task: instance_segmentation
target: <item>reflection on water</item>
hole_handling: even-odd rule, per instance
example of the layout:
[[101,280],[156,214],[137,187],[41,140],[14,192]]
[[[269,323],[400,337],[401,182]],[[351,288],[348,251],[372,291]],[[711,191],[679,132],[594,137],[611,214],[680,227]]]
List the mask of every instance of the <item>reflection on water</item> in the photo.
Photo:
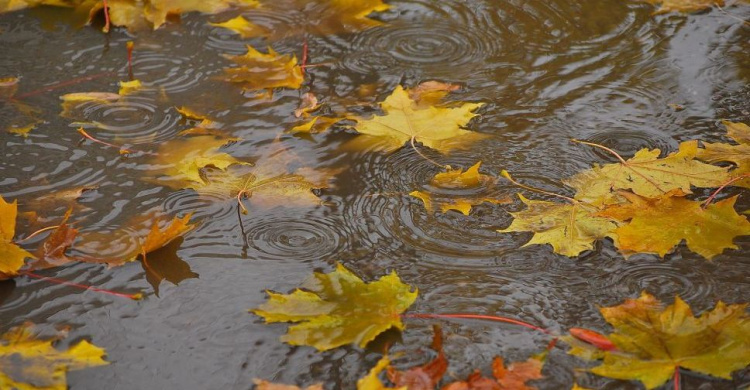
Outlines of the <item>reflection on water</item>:
[[[463,85],[453,99],[487,103],[470,128],[492,136],[469,149],[446,156],[421,149],[442,164],[466,168],[481,160],[483,172],[495,176],[503,168],[530,185],[570,195],[560,180],[594,163],[610,162],[610,156],[568,141],[573,137],[607,145],[629,156],[644,146],[670,152],[684,139],[723,140],[719,119],[750,122],[750,30],[718,10],[694,15],[652,15],[653,6],[629,1],[462,1],[392,0],[390,10],[373,16],[385,24],[354,33],[316,34],[314,26],[301,34],[290,29],[315,16],[271,8],[243,13],[256,24],[276,30],[279,40],[241,39],[227,30],[208,25],[237,15],[186,15],[179,24],[132,36],[119,29],[106,36],[91,27],[75,31],[64,25],[45,30],[31,11],[0,15],[0,77],[21,76],[19,96],[55,83],[95,74],[111,74],[24,97],[23,101],[40,109],[43,122],[26,137],[0,132],[0,196],[18,200],[23,212],[41,196],[83,185],[97,189],[80,200],[73,218],[83,233],[115,231],[131,217],[156,209],[171,215],[193,212],[200,225],[180,244],[178,270],[160,284],[158,298],[149,283],[155,281],[138,262],[115,268],[80,263],[46,272],[51,276],[125,292],[146,291],[147,298],[138,303],[25,278],[0,283],[0,332],[29,319],[49,329],[60,324],[73,325],[71,341],[86,336],[107,349],[112,365],[69,375],[71,389],[100,389],[105,382],[113,389],[249,389],[254,377],[296,384],[327,383],[332,388],[349,388],[376,362],[378,355],[347,347],[324,353],[279,343],[284,326],[266,326],[246,311],[265,300],[264,290],[290,291],[313,270],[328,270],[339,261],[367,280],[395,269],[405,281],[420,288],[415,312],[466,312],[516,317],[556,330],[577,326],[606,330],[596,307],[614,304],[645,289],[668,301],[677,293],[699,311],[713,306],[716,301],[743,302],[750,296],[750,239],[737,239],[740,250],[727,252],[710,263],[681,247],[665,260],[643,255],[624,260],[609,241],[597,242],[596,250],[575,259],[554,255],[548,247],[519,248],[528,236],[495,233],[509,224],[512,206],[480,205],[468,216],[426,212],[419,201],[406,194],[427,182],[439,170],[408,147],[388,155],[339,150],[352,135],[340,129],[308,139],[280,134],[297,123],[293,113],[303,91],[279,90],[270,97],[247,96],[216,78],[228,63],[220,54],[243,54],[247,43],[300,56],[306,38],[311,58],[307,88],[332,108],[384,99],[398,84],[409,86],[434,79]],[[248,215],[239,214],[235,204],[143,181],[150,153],[190,126],[174,108],[186,105],[223,124],[222,131],[241,140],[223,150],[246,162],[267,158],[277,138],[308,167],[341,169],[332,188],[321,191],[322,207],[251,209]],[[462,378],[475,367],[487,367],[496,353],[518,361],[544,348],[544,339],[512,327],[466,321],[444,324],[451,372]],[[128,79],[125,42],[136,40],[133,73],[147,88],[122,104],[86,104],[73,120],[60,117],[59,95],[75,92],[117,92],[117,82]],[[537,387],[544,389],[569,388],[580,363],[556,349]],[[429,345],[431,321],[411,319],[398,351]],[[695,389],[708,380],[714,389],[734,389],[750,384],[747,370],[732,382],[685,375],[682,386]],[[124,157],[114,148],[81,140],[75,121],[87,122],[87,131],[105,142],[134,145],[142,153]],[[588,377],[590,388],[635,388],[630,384]],[[64,214],[66,206],[43,207],[47,226]],[[750,19],[749,7],[726,7],[736,17]],[[23,219],[18,230],[24,236],[41,227]],[[501,180],[493,191],[509,196],[517,191]],[[405,365],[421,362],[419,354],[409,354],[399,361]],[[0,124],[11,119],[12,110],[0,105]],[[737,210],[750,209],[750,197],[741,195]],[[670,102],[686,107],[679,111],[669,107]]]

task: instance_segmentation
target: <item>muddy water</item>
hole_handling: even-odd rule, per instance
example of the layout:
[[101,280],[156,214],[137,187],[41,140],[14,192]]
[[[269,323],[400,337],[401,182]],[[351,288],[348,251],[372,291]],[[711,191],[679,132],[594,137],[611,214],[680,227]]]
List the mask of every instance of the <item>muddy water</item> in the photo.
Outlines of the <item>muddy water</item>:
[[[173,259],[165,266],[179,285],[163,281],[156,296],[139,261],[116,268],[80,263],[44,271],[44,275],[123,292],[145,292],[145,299],[138,302],[23,277],[0,283],[0,332],[30,320],[49,333],[62,324],[72,327],[68,341],[86,338],[107,349],[110,365],[69,374],[71,389],[250,389],[252,377],[297,384],[327,383],[327,388],[350,388],[380,358],[376,352],[349,347],[321,353],[280,343],[285,325],[268,326],[246,311],[264,301],[264,289],[289,292],[314,270],[328,271],[339,261],[369,281],[393,270],[421,291],[412,311],[430,313],[464,312],[515,317],[556,331],[575,326],[607,331],[596,307],[616,304],[644,289],[669,302],[677,293],[698,311],[713,307],[717,301],[746,302],[750,296],[750,238],[736,239],[739,247],[708,262],[682,247],[664,260],[645,254],[624,260],[607,240],[576,260],[556,255],[546,246],[521,247],[530,235],[496,233],[522,205],[479,205],[470,215],[429,213],[407,193],[425,183],[439,170],[407,147],[391,154],[340,151],[339,146],[353,136],[341,128],[312,140],[281,135],[282,143],[311,167],[341,169],[333,187],[319,192],[326,205],[307,209],[253,208],[247,216],[239,215],[235,204],[200,197],[190,190],[174,190],[140,180],[150,166],[143,157],[122,157],[116,149],[82,140],[72,120],[59,117],[61,93],[116,90],[117,80],[128,80],[125,42],[136,40],[133,76],[152,88],[120,106],[89,105],[81,118],[102,124],[94,134],[107,143],[128,144],[150,153],[188,127],[173,107],[186,105],[219,119],[228,134],[241,139],[226,151],[249,162],[270,155],[275,138],[293,124],[300,91],[280,90],[269,100],[243,97],[239,90],[213,79],[228,63],[220,54],[242,54],[247,43],[263,48],[264,40],[242,40],[229,32],[206,24],[236,16],[231,13],[214,16],[190,15],[160,30],[131,36],[119,28],[107,36],[92,27],[79,30],[38,18],[39,10],[0,15],[0,76],[21,76],[19,96],[59,82],[105,73],[109,75],[22,98],[39,109],[44,122],[26,137],[0,132],[0,196],[19,200],[22,210],[39,209],[52,225],[66,212],[67,204],[34,205],[38,197],[79,186],[97,187],[80,198],[73,218],[82,232],[117,232],[131,217],[157,210],[174,216],[192,212],[200,227],[187,235],[176,252],[185,264]],[[425,151],[443,164],[466,167],[481,159],[488,175],[507,169],[520,180],[549,191],[572,195],[559,181],[595,163],[612,162],[610,155],[569,142],[572,137],[604,144],[628,156],[644,146],[672,152],[682,140],[724,140],[719,118],[750,123],[750,29],[728,15],[750,19],[750,8],[735,6],[694,15],[652,16],[653,6],[622,0],[578,1],[392,1],[392,9],[375,17],[387,24],[358,33],[308,37],[311,61],[309,89],[332,104],[381,100],[399,84],[411,86],[430,79],[462,84],[454,99],[487,103],[471,129],[493,136],[471,149],[445,156]],[[494,355],[517,361],[543,350],[548,339],[518,327],[467,321],[443,323],[451,375],[462,378],[476,367],[487,368]],[[541,389],[568,389],[575,379],[591,388],[636,389],[636,384],[597,378],[573,370],[583,364],[555,348],[537,385]],[[407,330],[392,350],[408,352],[396,362],[404,367],[428,360],[432,320],[408,320]],[[730,381],[685,373],[682,387],[694,389],[736,389],[750,385],[747,369]],[[315,16],[297,12],[249,11],[244,15],[257,23],[281,29]],[[279,53],[302,53],[302,36],[292,34],[272,43]],[[100,256],[115,256],[128,248],[103,246]],[[375,85],[374,95],[363,98],[357,93],[362,84]],[[501,181],[494,190],[511,196],[517,189]],[[742,193],[737,210],[750,209],[750,194]],[[36,229],[24,221],[18,223],[21,237]],[[9,107],[0,109],[0,120],[9,121]],[[681,112],[668,107],[671,102],[686,107]],[[724,196],[741,193],[731,188]]]

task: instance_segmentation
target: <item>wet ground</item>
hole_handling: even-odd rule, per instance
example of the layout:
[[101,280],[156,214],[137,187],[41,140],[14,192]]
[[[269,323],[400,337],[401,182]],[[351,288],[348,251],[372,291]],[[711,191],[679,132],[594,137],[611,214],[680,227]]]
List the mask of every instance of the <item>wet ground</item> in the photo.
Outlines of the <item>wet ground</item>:
[[[27,136],[0,132],[0,196],[19,200],[21,210],[36,209],[55,222],[66,212],[67,204],[34,206],[39,197],[80,186],[97,187],[83,195],[72,218],[83,232],[117,232],[131,217],[157,210],[173,216],[192,212],[201,225],[183,238],[170,270],[180,285],[163,281],[156,296],[139,261],[115,268],[81,263],[39,272],[45,275],[122,292],[145,292],[139,302],[22,277],[0,283],[0,332],[30,320],[48,332],[63,324],[73,327],[68,342],[86,338],[105,348],[111,365],[68,374],[71,389],[250,389],[253,377],[303,385],[322,382],[329,388],[349,388],[380,359],[374,352],[346,346],[326,353],[280,343],[285,325],[267,325],[247,311],[266,300],[265,289],[288,292],[315,270],[329,272],[338,261],[368,281],[394,270],[421,293],[411,312],[495,314],[522,319],[556,331],[575,326],[608,331],[596,307],[616,304],[645,290],[668,302],[678,294],[696,310],[711,309],[718,300],[737,304],[750,298],[750,238],[737,238],[738,250],[730,250],[709,262],[682,246],[664,259],[642,254],[625,260],[607,239],[576,260],[555,254],[546,246],[521,247],[530,234],[499,234],[522,204],[477,206],[469,216],[426,212],[420,201],[407,195],[440,170],[407,147],[390,154],[339,150],[353,135],[342,128],[310,139],[279,134],[293,125],[301,91],[277,90],[271,99],[250,98],[215,78],[229,63],[221,54],[243,54],[247,43],[263,48],[264,39],[243,40],[206,22],[225,21],[237,13],[208,16],[191,14],[156,31],[131,35],[119,28],[105,36],[96,28],[75,29],[38,18],[39,10],[0,15],[0,76],[22,77],[18,96],[58,82],[109,73],[22,99],[40,110],[43,122]],[[413,86],[430,79],[462,84],[454,99],[487,103],[470,128],[491,138],[450,156],[429,154],[442,163],[466,168],[481,159],[483,172],[495,176],[505,168],[519,180],[566,196],[573,193],[559,181],[595,164],[613,162],[607,153],[570,142],[571,137],[607,145],[628,157],[643,147],[672,151],[684,140],[725,141],[721,119],[750,123],[750,29],[735,18],[750,19],[750,7],[732,6],[692,15],[651,15],[655,7],[633,1],[446,1],[394,0],[390,10],[373,16],[386,24],[362,32],[325,35],[291,33],[272,43],[276,52],[301,54],[305,36],[309,43],[311,82],[305,86],[323,100],[358,102],[360,85],[374,85],[369,103],[384,99],[397,85]],[[132,75],[154,90],[136,95],[128,105],[90,105],[82,115],[103,125],[91,133],[101,140],[153,152],[188,126],[174,107],[186,105],[218,118],[227,134],[242,139],[225,149],[233,156],[251,161],[267,156],[278,138],[309,167],[341,169],[332,187],[319,192],[326,205],[309,208],[251,208],[248,215],[239,215],[236,204],[201,197],[191,190],[176,190],[140,180],[151,167],[143,158],[121,156],[116,149],[82,140],[72,120],[60,117],[60,95],[72,92],[117,91],[117,81],[128,79],[125,42],[136,40]],[[451,374],[463,378],[476,367],[487,368],[494,355],[520,361],[544,349],[547,339],[522,328],[474,321],[443,322]],[[598,389],[637,389],[638,384],[597,378],[573,370],[586,364],[555,348],[537,385],[541,389],[568,389],[575,380]],[[411,319],[395,350],[409,352],[396,363],[404,367],[428,360],[432,321]],[[684,373],[683,389],[735,389],[750,386],[750,373],[745,369],[731,381]],[[246,11],[246,18],[270,26],[291,25],[315,16],[295,12]],[[750,193],[731,188],[723,196],[740,194],[737,210],[750,209]],[[502,180],[493,191],[509,196],[519,190]],[[128,248],[104,246],[99,256],[115,256]],[[19,221],[20,237],[36,230]]]

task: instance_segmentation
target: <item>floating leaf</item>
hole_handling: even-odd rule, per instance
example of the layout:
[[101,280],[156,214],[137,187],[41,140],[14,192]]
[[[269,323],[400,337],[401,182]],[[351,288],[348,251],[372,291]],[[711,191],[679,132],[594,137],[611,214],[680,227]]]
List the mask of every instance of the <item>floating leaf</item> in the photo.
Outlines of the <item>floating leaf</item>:
[[182,236],[183,234],[192,229],[195,225],[188,223],[193,213],[190,213],[181,218],[175,217],[164,229],[160,229],[157,221],[154,222],[149,233],[140,244],[141,255],[145,257],[147,253],[157,250],[165,246],[178,237]]
[[408,390],[407,386],[395,388],[386,387],[379,378],[379,374],[391,363],[387,356],[383,356],[378,362],[375,367],[372,368],[366,376],[358,380],[357,385],[357,390]]
[[658,158],[661,150],[657,149],[649,150],[644,148],[637,152],[633,158],[623,162],[601,166],[596,165],[591,169],[579,173],[563,182],[577,191],[574,198],[593,205],[600,206],[619,202],[616,190],[630,190],[639,195],[647,197],[657,197],[673,190],[678,189],[685,193],[690,193],[691,186],[702,187],[719,187],[731,177],[725,168],[703,163],[694,159],[698,152],[696,143],[682,143],[678,152],[670,154],[664,158]]
[[[727,135],[735,141],[738,145],[734,145],[723,143],[713,143],[703,142],[704,149],[698,149],[697,158],[701,160],[713,163],[718,162],[731,162],[735,164],[736,168],[729,172],[734,177],[750,174],[750,126],[742,123],[735,123],[728,121],[721,121],[727,127]],[[750,188],[750,179],[744,179],[733,184],[736,185]]]
[[405,329],[400,316],[417,298],[417,291],[412,292],[409,285],[402,283],[395,272],[381,278],[375,282],[365,283],[339,263],[335,271],[327,274],[316,273],[299,289],[288,295],[268,292],[270,300],[251,312],[264,318],[267,323],[280,322],[296,322],[300,324],[290,326],[287,334],[281,340],[293,345],[310,345],[322,351],[353,343],[363,347],[381,333],[393,327],[400,330]]
[[389,380],[398,386],[406,388],[410,390],[430,390],[435,389],[437,385],[447,370],[448,366],[448,362],[444,354],[442,347],[443,340],[441,328],[436,325],[433,328],[433,338],[432,349],[437,352],[437,356],[431,361],[421,366],[411,368],[406,371],[399,371],[389,366],[387,372]]
[[319,384],[309,386],[303,389],[297,386],[291,385],[286,385],[273,383],[263,380],[257,379],[252,380],[256,386],[255,390],[323,390],[323,386]]
[[388,151],[398,149],[408,142],[418,141],[426,146],[442,152],[449,152],[456,149],[463,148],[475,142],[488,137],[488,135],[462,129],[476,114],[471,113],[483,104],[465,103],[456,108],[420,107],[401,86],[398,86],[389,97],[380,104],[385,115],[375,116],[368,118],[358,117],[352,118],[358,122],[354,129],[361,134],[349,143],[353,147],[366,149],[373,148]]
[[35,389],[52,390],[67,390],[66,372],[108,364],[103,358],[105,354],[104,350],[84,340],[64,351],[54,348],[52,344],[53,340],[36,340],[31,330],[31,325],[28,324],[12,329],[0,338],[0,388],[5,389],[31,390]]
[[293,134],[316,134],[321,133],[327,131],[330,127],[347,118],[340,118],[321,116],[315,116],[310,119],[304,122],[289,129],[289,132]]
[[579,342],[569,336],[565,340],[571,344],[570,354],[588,359],[601,359],[604,363],[590,370],[595,374],[611,378],[640,381],[649,389],[656,388],[669,380],[677,369],[684,368],[700,373],[731,380],[731,373],[750,364],[750,322],[745,313],[747,305],[726,305],[720,301],[713,309],[696,318],[687,304],[677,296],[674,304],[666,307],[653,296],[644,291],[638,299],[628,299],[621,305],[599,309],[603,317],[616,330],[608,337],[617,347],[617,351],[602,351],[592,345]]
[[123,81],[119,82],[119,89],[118,94],[121,96],[127,95],[144,89],[142,83],[138,80],[132,80],[130,81]]
[[724,0],[640,0],[656,5],[660,5],[660,7],[654,14],[659,14],[671,12],[683,12],[687,13],[700,11],[711,8],[715,5],[724,6]]
[[701,202],[686,199],[677,191],[657,198],[647,198],[625,192],[621,193],[628,203],[608,207],[596,215],[623,221],[629,221],[613,231],[611,235],[621,252],[627,256],[637,253],[655,253],[662,257],[673,250],[684,239],[689,249],[710,260],[727,249],[737,249],[733,241],[736,236],[750,235],[750,223],[747,218],[736,213],[734,207],[737,197],[728,198],[710,205],[704,209]]
[[0,280],[17,274],[18,270],[24,265],[25,258],[35,258],[32,254],[13,243],[13,239],[15,235],[15,231],[17,212],[17,200],[12,203],[7,203],[0,195]]
[[437,187],[452,189],[464,189],[477,187],[494,181],[494,178],[480,173],[479,169],[481,165],[481,160],[465,171],[458,169],[449,169],[445,172],[437,173],[432,179],[430,184]]
[[530,200],[518,193],[519,198],[527,206],[526,210],[512,214],[514,219],[510,227],[497,231],[503,233],[533,231],[534,235],[524,246],[539,244],[550,244],[555,252],[570,257],[578,256],[583,251],[593,249],[593,244],[596,240],[607,237],[618,225],[612,219],[596,215],[597,209],[582,202],[570,203],[561,203],[545,201]]
[[201,175],[201,170],[206,167],[213,167],[223,170],[232,165],[242,165],[247,163],[240,161],[228,154],[220,151],[221,147],[231,141],[211,136],[197,136],[184,139],[175,139],[162,144],[157,155],[153,161],[159,168],[154,172],[162,174],[158,181],[174,188],[195,188],[206,184]]
[[537,388],[527,384],[528,381],[542,378],[541,371],[544,363],[542,357],[533,357],[523,362],[516,362],[511,364],[506,368],[503,361],[503,358],[498,356],[494,358],[492,365],[494,379],[487,378],[482,376],[479,370],[476,371],[468,377],[467,381],[462,381],[454,382],[443,387],[443,390],[534,390]]
[[299,89],[304,80],[301,68],[297,63],[296,56],[280,55],[269,47],[267,55],[258,51],[251,46],[247,44],[247,54],[234,56],[226,55],[224,56],[239,65],[238,67],[225,68],[223,80],[242,85],[244,90],[254,90],[278,88],[284,88]]
[[32,268],[36,269],[53,267],[62,265],[74,261],[65,254],[66,250],[70,248],[79,231],[67,224],[67,222],[73,210],[69,208],[62,221],[44,242],[39,247],[36,254],[36,261],[32,263]]
[[261,26],[259,26],[249,21],[240,15],[225,22],[219,23],[210,23],[210,25],[228,29],[240,35],[241,38],[246,39],[261,36],[265,36],[269,34],[269,30]]

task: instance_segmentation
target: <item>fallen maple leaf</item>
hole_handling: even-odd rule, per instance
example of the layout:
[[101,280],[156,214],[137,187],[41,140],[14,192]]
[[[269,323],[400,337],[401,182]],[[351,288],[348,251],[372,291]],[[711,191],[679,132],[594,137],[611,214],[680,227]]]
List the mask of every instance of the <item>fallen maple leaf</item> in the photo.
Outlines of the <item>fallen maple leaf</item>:
[[264,318],[267,323],[280,322],[296,322],[300,324],[290,326],[287,334],[280,339],[293,345],[308,345],[323,351],[352,343],[364,347],[379,334],[393,327],[400,330],[405,328],[400,316],[417,298],[417,291],[412,292],[409,285],[402,283],[395,272],[381,278],[375,282],[365,283],[339,263],[335,271],[327,274],[316,273],[299,289],[288,295],[268,292],[270,300],[251,312]]
[[442,332],[439,326],[435,325],[433,328],[433,338],[432,349],[437,352],[437,356],[431,361],[421,366],[411,368],[405,371],[399,371],[388,365],[387,375],[390,381],[399,386],[412,390],[430,390],[435,389],[437,385],[447,370],[448,366],[448,361],[445,356],[442,347],[443,339]]
[[494,178],[490,176],[482,174],[478,171],[481,165],[481,160],[465,171],[457,169],[448,168],[446,172],[437,173],[431,180],[430,184],[437,187],[452,189],[463,189],[472,188],[494,182]]
[[69,209],[58,226],[50,235],[39,247],[36,254],[36,260],[31,264],[31,268],[36,269],[54,267],[59,266],[74,261],[65,254],[66,250],[70,247],[78,234],[78,230],[66,224],[73,210]]
[[271,31],[261,26],[259,26],[249,21],[241,15],[232,19],[219,23],[210,23],[210,25],[228,29],[240,35],[241,38],[246,39],[255,37],[268,35]]
[[[610,149],[604,148],[616,155],[621,162],[600,166],[596,165],[591,169],[579,173],[563,181],[567,185],[577,190],[575,199],[597,206],[618,203],[617,190],[630,190],[636,194],[648,197],[656,197],[677,189],[689,195],[691,186],[702,187],[719,187],[731,177],[726,168],[710,165],[694,160],[698,152],[697,143],[682,143],[678,152],[670,154],[664,158],[658,158],[661,153],[659,149],[641,149],[630,160],[625,160]],[[601,148],[600,145],[579,141],[578,142]]]
[[109,364],[103,358],[105,354],[104,350],[84,340],[64,351],[54,348],[52,344],[54,340],[36,340],[29,323],[11,330],[0,337],[0,388],[5,389],[31,390],[35,389],[54,390],[67,390],[66,372],[97,366]]
[[687,304],[677,296],[674,304],[666,307],[652,295],[643,292],[638,299],[629,299],[620,305],[600,309],[602,316],[616,331],[608,336],[618,349],[611,351],[603,351],[590,344],[580,342],[571,337],[563,338],[571,345],[570,354],[592,360],[603,360],[602,364],[589,370],[598,375],[619,379],[641,381],[648,390],[658,387],[671,378],[676,370],[683,368],[705,374],[731,380],[731,373],[750,364],[750,322],[745,313],[747,305],[726,305],[720,301],[713,309],[696,318]]
[[578,256],[583,251],[593,249],[593,243],[597,240],[606,237],[618,226],[613,219],[596,215],[597,208],[581,202],[562,203],[527,199],[522,194],[517,195],[528,208],[522,212],[512,213],[514,219],[509,227],[498,231],[499,233],[534,231],[533,237],[524,246],[539,244],[550,244],[555,252],[570,257]]
[[660,5],[660,8],[653,13],[658,14],[673,12],[683,12],[687,13],[700,11],[711,8],[715,5],[724,6],[724,0],[640,0],[656,5]]
[[[304,0],[277,0],[263,2],[263,8],[273,12],[280,12],[286,15],[297,13],[306,16],[302,18],[292,17],[295,23],[291,25],[285,24],[282,19],[265,21],[273,23],[267,29],[250,22],[234,22],[230,28],[241,34],[243,38],[264,37],[274,41],[293,35],[301,35],[305,33],[324,35],[356,32],[380,25],[383,23],[368,17],[371,13],[388,10],[390,6],[381,0],[358,0],[354,1],[330,0],[323,0],[312,2]],[[312,14],[315,17],[307,17]]]
[[247,54],[234,56],[225,55],[226,58],[238,64],[239,66],[225,69],[223,79],[230,82],[240,84],[244,90],[256,90],[278,88],[284,88],[299,89],[304,80],[301,68],[297,63],[296,55],[280,55],[269,47],[267,55],[258,51],[251,46],[247,44]]
[[32,254],[21,248],[13,242],[15,231],[17,212],[17,200],[12,203],[7,203],[0,195],[0,280],[16,275],[18,271],[24,264],[25,258],[35,258]]
[[488,135],[462,129],[477,114],[471,113],[483,104],[466,103],[454,108],[447,108],[430,106],[420,107],[401,86],[398,86],[389,97],[380,104],[385,115],[377,115],[370,118],[356,117],[350,118],[358,122],[354,128],[360,135],[348,143],[349,146],[362,149],[369,149],[373,148],[386,151],[393,151],[409,143],[415,148],[415,141],[420,142],[426,146],[446,153],[456,149],[463,148],[477,141],[487,138]]
[[390,361],[387,356],[383,356],[378,362],[375,367],[372,368],[366,376],[358,380],[357,385],[357,390],[409,390],[406,386],[395,388],[386,387],[378,377],[383,370],[390,365]]
[[319,384],[309,386],[303,389],[297,386],[292,385],[288,385],[278,384],[258,379],[254,379],[253,382],[256,386],[255,390],[323,390],[323,385]]
[[[721,121],[727,127],[727,135],[735,141],[738,145],[734,145],[723,143],[713,143],[703,142],[704,149],[698,148],[697,158],[701,160],[713,163],[718,162],[731,162],[735,164],[736,168],[730,171],[730,176],[737,177],[750,174],[750,126],[742,123],[735,123],[728,121]],[[744,179],[733,184],[735,185],[750,188],[750,179]]]
[[510,364],[506,369],[502,357],[494,357],[492,365],[494,379],[483,377],[478,370],[471,374],[466,381],[459,381],[451,383],[443,387],[442,390],[534,390],[537,388],[526,384],[528,381],[542,378],[541,371],[544,365],[543,356],[532,357],[523,362],[517,362]]
[[140,244],[140,254],[145,258],[147,253],[154,251],[165,246],[176,238],[181,236],[196,226],[188,223],[193,214],[190,213],[181,218],[175,217],[163,230],[159,228],[158,220],[153,222],[150,232]]
[[621,196],[627,199],[628,203],[611,206],[598,213],[597,215],[622,221],[630,221],[612,231],[610,235],[621,252],[627,256],[637,253],[655,253],[662,257],[673,250],[684,239],[689,249],[710,260],[727,249],[737,249],[733,241],[736,236],[750,235],[750,223],[747,218],[737,214],[734,208],[737,196],[720,201],[703,208],[702,202],[685,199],[678,190],[656,198],[647,198],[626,192],[621,192]]
[[[199,12],[213,14],[227,10],[234,6],[254,7],[258,4],[257,0],[145,0],[141,1],[131,0],[107,0],[110,23],[114,25],[126,27],[131,30],[137,30],[151,27],[155,29],[164,24],[169,16],[190,12]],[[90,23],[94,16],[104,9],[104,5],[101,1],[85,0],[19,0],[0,3],[0,13],[7,12],[44,5],[60,7],[73,8],[81,24]]]
[[207,167],[213,167],[223,170],[232,165],[247,165],[247,163],[238,160],[232,156],[219,150],[223,146],[232,141],[211,136],[195,136],[195,137],[175,139],[164,143],[160,146],[159,151],[153,162],[158,168],[153,172],[159,175],[158,182],[174,188],[194,188],[206,184],[201,174],[201,170]]

